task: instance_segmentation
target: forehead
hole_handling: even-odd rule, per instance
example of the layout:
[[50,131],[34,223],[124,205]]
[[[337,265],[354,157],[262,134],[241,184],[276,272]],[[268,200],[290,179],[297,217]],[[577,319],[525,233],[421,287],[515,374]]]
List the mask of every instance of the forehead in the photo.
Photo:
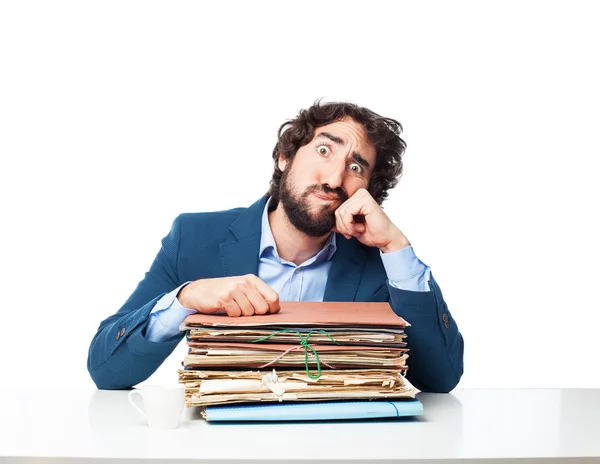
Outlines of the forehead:
[[313,140],[318,137],[320,133],[327,132],[340,138],[343,140],[345,145],[351,144],[355,148],[371,146],[369,142],[365,131],[362,125],[349,117],[345,117],[345,118],[327,125],[318,127],[315,132]]

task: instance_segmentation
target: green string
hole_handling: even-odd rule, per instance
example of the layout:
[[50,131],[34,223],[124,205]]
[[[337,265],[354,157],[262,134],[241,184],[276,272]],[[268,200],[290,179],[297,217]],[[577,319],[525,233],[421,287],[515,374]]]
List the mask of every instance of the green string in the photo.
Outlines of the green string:
[[[321,369],[320,362],[318,354],[314,348],[308,343],[310,337],[313,332],[319,332],[324,334],[328,336],[333,343],[340,345],[337,341],[335,341],[329,333],[323,330],[312,331],[308,332],[305,339],[299,331],[293,331],[290,329],[282,329],[271,334],[267,336],[251,341],[251,343],[259,342],[264,341],[280,333],[285,333],[294,332],[298,335],[300,340],[300,344],[304,347],[305,361],[306,372],[308,376],[312,379],[318,379],[321,375]],[[309,348],[313,352],[317,365],[317,374],[315,377],[311,374],[309,369],[308,352]]]

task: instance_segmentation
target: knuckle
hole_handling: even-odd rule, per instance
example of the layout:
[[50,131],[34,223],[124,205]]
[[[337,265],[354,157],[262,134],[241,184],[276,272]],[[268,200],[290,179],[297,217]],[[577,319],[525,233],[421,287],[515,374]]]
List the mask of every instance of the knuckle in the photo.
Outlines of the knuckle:
[[232,280],[230,281],[229,281],[225,288],[225,292],[228,293],[230,293],[237,289],[238,284],[237,280]]
[[227,305],[231,303],[233,300],[231,293],[227,293],[222,295],[218,298],[218,300],[219,304],[223,305]]
[[265,314],[269,309],[268,303],[267,305],[266,302],[262,302],[261,304],[257,304],[255,307],[255,312],[258,314]]
[[244,282],[247,284],[253,282],[256,277],[252,274],[245,274],[242,278],[243,282]]
[[251,286],[247,281],[243,280],[238,283],[237,288],[241,290],[245,293],[251,288]]

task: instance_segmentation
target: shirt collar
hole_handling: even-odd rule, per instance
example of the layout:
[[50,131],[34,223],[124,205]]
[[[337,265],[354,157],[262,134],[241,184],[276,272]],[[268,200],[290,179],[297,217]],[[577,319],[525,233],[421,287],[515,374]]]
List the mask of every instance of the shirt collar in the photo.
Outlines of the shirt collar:
[[[264,208],[262,217],[261,236],[259,252],[259,258],[262,257],[265,252],[271,250],[276,257],[280,257],[277,252],[276,245],[268,219],[269,205],[271,201],[269,197]],[[318,254],[326,253],[326,260],[331,260],[337,248],[336,241],[336,234],[331,232],[322,249]]]

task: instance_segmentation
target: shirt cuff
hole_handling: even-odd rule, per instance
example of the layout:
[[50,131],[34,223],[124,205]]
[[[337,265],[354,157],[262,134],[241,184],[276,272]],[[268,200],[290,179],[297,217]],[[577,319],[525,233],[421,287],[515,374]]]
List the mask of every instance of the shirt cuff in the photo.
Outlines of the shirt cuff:
[[186,282],[158,300],[150,314],[150,318],[146,333],[146,338],[152,342],[164,342],[180,334],[179,328],[187,316],[196,312],[194,309],[186,308],[182,306],[176,297],[181,288],[191,282]]
[[412,247],[410,245],[400,250],[389,253],[384,253],[380,252],[381,257],[390,285],[396,288],[403,290],[426,292],[430,291],[429,283],[430,275],[430,268],[419,260],[416,256]]

